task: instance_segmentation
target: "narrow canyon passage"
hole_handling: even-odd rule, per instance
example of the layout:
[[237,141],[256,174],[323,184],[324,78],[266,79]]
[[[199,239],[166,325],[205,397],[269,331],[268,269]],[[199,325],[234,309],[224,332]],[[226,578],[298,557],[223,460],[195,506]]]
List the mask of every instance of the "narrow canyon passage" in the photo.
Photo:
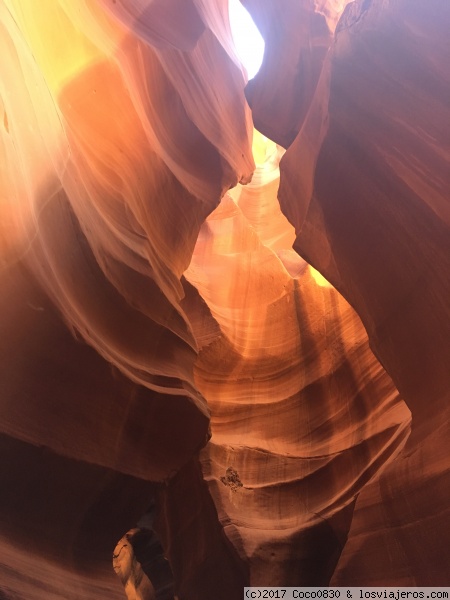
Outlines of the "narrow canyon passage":
[[[26,600],[77,599],[238,600],[245,585],[449,585],[450,487],[449,431],[450,347],[450,69],[450,5],[440,0],[242,0],[53,0],[0,0],[0,598]],[[258,51],[249,64],[242,56],[245,47]]]

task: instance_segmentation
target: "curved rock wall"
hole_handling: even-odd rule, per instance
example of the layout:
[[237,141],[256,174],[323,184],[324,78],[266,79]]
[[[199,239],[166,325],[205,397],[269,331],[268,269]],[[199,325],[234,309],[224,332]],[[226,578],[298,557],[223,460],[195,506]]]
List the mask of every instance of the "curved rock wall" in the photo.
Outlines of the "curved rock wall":
[[[447,29],[450,23],[450,10],[444,2],[373,1],[351,3],[341,19],[329,59],[330,89],[326,117],[326,132],[320,127],[321,144],[314,158],[314,169],[302,160],[304,153],[303,131],[290,147],[282,164],[280,203],[299,231],[294,247],[341,291],[360,315],[368,333],[371,347],[395,382],[412,412],[413,433],[400,460],[393,464],[377,483],[367,487],[358,500],[350,540],[333,581],[378,585],[429,585],[448,584],[446,541],[450,527],[447,503],[450,467],[447,450],[450,331],[448,313],[450,250],[448,211],[450,149],[446,99],[449,93]],[[319,133],[318,121],[308,124]],[[311,129],[304,125],[308,143]],[[389,557],[381,551],[389,547]]]

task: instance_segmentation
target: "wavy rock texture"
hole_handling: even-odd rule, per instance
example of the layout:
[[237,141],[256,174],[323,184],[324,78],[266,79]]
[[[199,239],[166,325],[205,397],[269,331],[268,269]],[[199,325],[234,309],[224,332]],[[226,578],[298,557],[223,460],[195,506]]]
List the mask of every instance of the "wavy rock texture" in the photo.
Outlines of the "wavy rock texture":
[[450,247],[448,202],[450,149],[448,123],[450,10],[443,1],[395,0],[317,0],[244,2],[267,40],[262,71],[248,84],[232,44],[225,0],[4,0],[0,5],[0,182],[1,189],[0,450],[0,597],[33,600],[55,598],[238,599],[244,585],[448,585],[450,463],[447,450],[450,335],[448,312]]
[[250,581],[268,585],[313,584],[328,580],[346,536],[353,499],[368,479],[399,450],[408,434],[409,415],[390,380],[368,348],[367,337],[356,314],[331,286],[314,275],[308,265],[288,250],[294,236],[278,209],[275,181],[265,185],[252,184],[240,191],[237,203],[226,197],[201,230],[187,277],[197,287],[221,328],[222,337],[201,351],[196,367],[196,381],[211,409],[212,440],[201,453],[203,470],[225,531],[243,559],[249,556]]

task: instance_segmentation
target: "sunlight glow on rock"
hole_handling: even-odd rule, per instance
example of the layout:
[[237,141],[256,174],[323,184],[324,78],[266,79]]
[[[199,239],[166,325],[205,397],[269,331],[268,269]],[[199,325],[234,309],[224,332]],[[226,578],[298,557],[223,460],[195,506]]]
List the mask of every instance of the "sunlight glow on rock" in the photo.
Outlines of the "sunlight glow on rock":
[[311,266],[309,267],[310,271],[313,278],[315,282],[318,286],[327,288],[331,288],[332,286],[325,278],[322,274]]

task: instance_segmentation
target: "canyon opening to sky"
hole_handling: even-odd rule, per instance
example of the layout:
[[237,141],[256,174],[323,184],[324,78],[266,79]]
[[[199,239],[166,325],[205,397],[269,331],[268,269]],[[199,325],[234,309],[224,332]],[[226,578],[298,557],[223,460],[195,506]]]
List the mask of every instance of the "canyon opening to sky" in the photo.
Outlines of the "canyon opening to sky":
[[247,72],[248,80],[253,79],[260,69],[263,59],[265,46],[264,41],[258,29],[247,10],[243,6],[239,0],[229,0],[229,19],[233,41],[239,58]]

